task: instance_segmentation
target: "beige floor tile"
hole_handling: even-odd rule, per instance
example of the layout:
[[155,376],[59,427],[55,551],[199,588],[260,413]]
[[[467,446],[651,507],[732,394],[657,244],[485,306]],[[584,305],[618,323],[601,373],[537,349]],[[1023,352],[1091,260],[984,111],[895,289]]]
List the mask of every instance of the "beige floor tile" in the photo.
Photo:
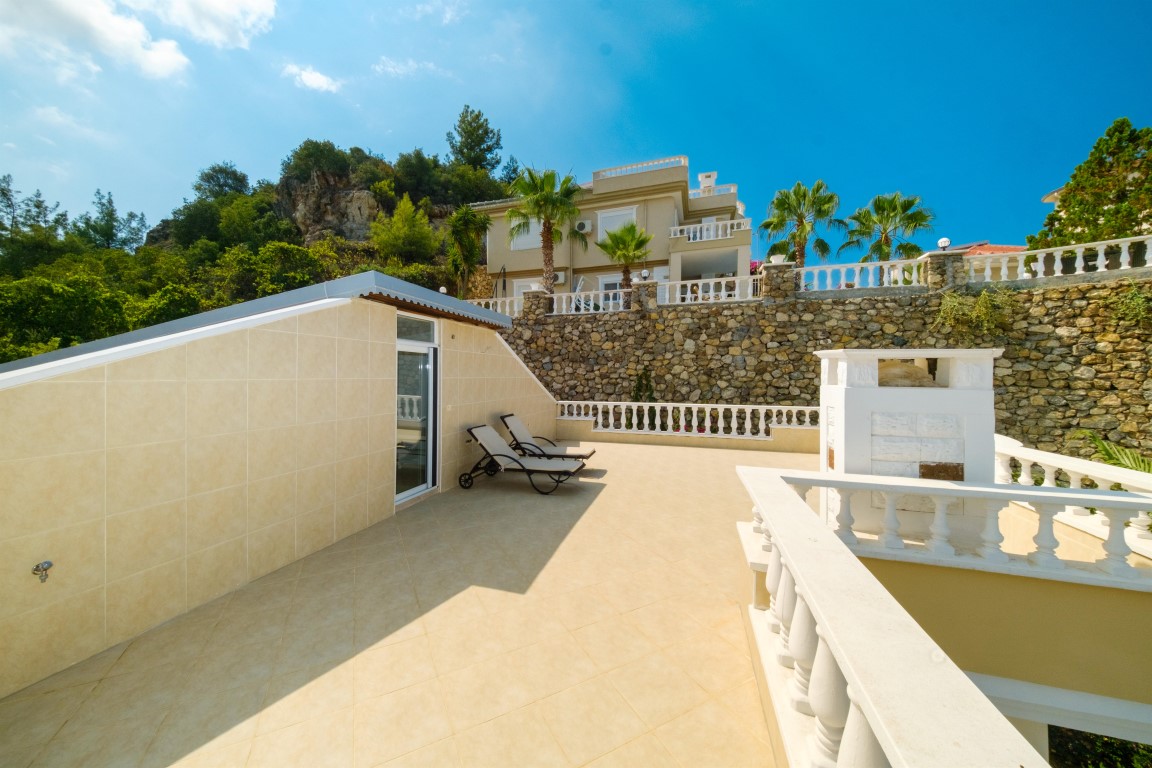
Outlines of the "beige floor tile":
[[61,736],[70,736],[81,730],[106,726],[124,720],[132,720],[142,724],[153,723],[156,728],[182,693],[189,676],[188,668],[180,664],[167,665],[105,678],[91,692],[61,731]]
[[601,596],[594,585],[550,597],[541,602],[569,629],[574,630],[602,620],[617,613],[616,609]]
[[726,709],[715,701],[710,701],[657,729],[656,734],[662,744],[682,766],[697,768],[761,768],[772,763],[772,755],[768,746],[741,728]]
[[353,671],[356,702],[360,702],[390,693],[436,677],[436,668],[433,661],[429,638],[421,636],[409,640],[370,649],[358,654],[353,661]]
[[36,757],[44,750],[44,745],[36,745],[28,747],[14,747],[10,749],[4,747],[0,747],[0,764],[8,768],[28,768]]
[[[243,768],[247,765],[252,746],[252,740],[246,740],[222,747],[208,750],[199,749],[172,764],[170,768]],[[141,768],[151,768],[146,764]]]
[[277,643],[284,633],[289,611],[288,604],[282,604],[262,610],[254,608],[241,612],[229,611],[216,625],[203,651],[209,654],[236,644],[260,643],[269,644]]
[[420,604],[423,611],[421,618],[428,633],[444,630],[477,621],[485,617],[487,613],[479,599],[474,593],[466,591],[454,595],[439,603],[429,606],[422,600]]
[[256,734],[256,726],[265,698],[267,683],[257,683],[217,692],[210,696],[197,696],[184,699],[171,709],[148,749],[143,765],[160,767],[174,764],[199,752],[210,753],[229,745],[250,741]]
[[446,711],[444,699],[439,682],[432,680],[357,704],[355,710],[355,765],[359,768],[368,768],[416,750],[452,735],[452,726]]
[[460,765],[455,737],[448,737],[435,742],[427,746],[381,764],[381,768],[456,768]]
[[[300,577],[297,580],[294,596],[294,602],[298,603],[302,601],[331,599],[338,595],[352,591],[355,586],[355,569],[351,566],[345,569],[338,569],[312,573],[306,570],[307,563],[314,557],[323,556],[326,552],[322,551],[305,558]],[[341,553],[340,558],[346,560],[346,556]]]
[[257,734],[267,734],[306,720],[323,716],[350,706],[354,703],[354,690],[352,665],[348,663],[335,668],[323,666],[298,671],[271,678],[257,727]]
[[648,729],[605,677],[597,677],[546,699],[541,704],[543,717],[562,748],[574,765],[581,765],[613,750],[644,733]]
[[544,719],[541,704],[537,703],[514,711],[461,733],[455,739],[459,757],[459,765],[463,768],[504,768],[508,766],[532,766],[542,768],[553,766],[564,768],[570,763]]
[[5,704],[22,698],[26,698],[85,684],[99,682],[108,672],[127,648],[129,643],[125,642],[71,666],[0,701],[0,709]]
[[680,667],[710,693],[721,693],[753,677],[752,664],[716,633],[709,631],[704,631],[664,649],[664,654]]
[[505,654],[447,674],[440,677],[450,718],[456,731],[462,731],[488,721],[526,705],[539,698],[528,679],[520,674],[511,654]]
[[191,625],[185,622],[175,621],[156,628],[130,641],[126,649],[109,672],[110,676],[130,671],[137,671],[175,662],[184,662],[190,658],[195,658],[206,644],[216,625],[216,621],[207,621]]
[[379,607],[369,610],[357,610],[354,626],[354,648],[358,652],[415,638],[425,634],[425,628],[421,618],[422,612],[414,601],[387,609]]
[[662,654],[656,653],[614,670],[608,676],[614,686],[649,727],[656,727],[686,712],[707,700],[709,694],[679,667]]
[[303,598],[296,598],[290,611],[285,626],[286,632],[305,631],[321,632],[330,626],[348,625],[352,627],[354,616],[354,592],[349,591],[329,596],[310,596]]
[[97,686],[94,681],[84,684],[24,697],[0,701],[0,749],[11,750],[41,745],[49,741],[81,706]]
[[310,768],[347,768],[353,764],[353,709],[349,707],[333,712],[328,712],[322,715],[258,737],[253,741],[250,755],[247,764],[248,768],[285,768],[289,766],[306,766]]
[[654,644],[662,648],[684,640],[695,635],[705,628],[679,603],[678,598],[665,598],[648,605],[631,611],[626,614],[627,621]]
[[657,738],[649,733],[638,738],[588,764],[590,768],[682,768],[663,746]]
[[155,726],[150,719],[146,722],[128,720],[102,726],[80,729],[52,740],[31,764],[37,768],[114,768],[139,765],[156,732]]
[[749,732],[755,735],[766,744],[771,744],[771,737],[765,721],[765,717],[759,693],[755,679],[750,679],[729,690],[718,695],[714,698],[727,709],[742,725]]
[[442,675],[452,671],[464,668],[501,654],[512,649],[498,619],[494,616],[487,614],[471,622],[465,622],[450,626],[443,630],[432,632],[427,635],[428,645],[438,673]]
[[568,635],[566,627],[558,620],[546,606],[541,606],[531,602],[526,602],[495,614],[490,617],[495,623],[495,633],[502,638],[503,645],[510,649],[514,649],[562,635]]
[[275,673],[282,674],[301,669],[322,665],[336,666],[351,659],[354,654],[354,626],[351,621],[344,624],[331,624],[324,627],[321,631],[309,630],[286,632],[280,642],[276,656]]
[[261,641],[214,648],[193,661],[194,673],[189,679],[186,692],[182,697],[199,697],[215,691],[224,691],[241,686],[265,683],[275,674],[278,641],[271,643]]
[[654,653],[658,646],[650,640],[623,617],[615,615],[595,623],[576,629],[572,633],[583,649],[596,663],[600,670],[607,671]]
[[595,663],[583,650],[573,637],[566,634],[551,637],[543,641],[510,652],[507,657],[520,684],[532,693],[532,700],[541,699],[576,685],[595,676],[599,671]]

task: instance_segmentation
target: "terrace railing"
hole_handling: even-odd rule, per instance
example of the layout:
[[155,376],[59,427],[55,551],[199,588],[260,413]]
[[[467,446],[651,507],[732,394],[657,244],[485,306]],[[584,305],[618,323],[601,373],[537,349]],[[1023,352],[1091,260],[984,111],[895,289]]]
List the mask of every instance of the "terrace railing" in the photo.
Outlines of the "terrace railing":
[[759,298],[760,278],[756,276],[740,277],[714,278],[684,281],[676,281],[659,283],[656,288],[657,302],[662,305],[708,302],[726,302],[754,300]]
[[673,436],[764,440],[772,438],[772,428],[819,429],[819,408],[790,406],[623,402],[593,401],[558,401],[558,418],[568,420],[589,420],[593,422],[593,432],[610,432],[636,434],[655,434]]
[[1152,235],[1126,238],[1012,253],[979,255],[965,257],[967,275],[969,283],[985,283],[1033,279],[1063,275],[1080,275],[1093,272],[1118,271],[1148,265],[1148,247],[1152,242]]
[[927,286],[927,258],[921,257],[916,259],[893,261],[813,266],[800,269],[799,285],[803,291],[825,291],[864,288],[911,286]]
[[557,293],[553,295],[553,309],[551,314],[562,315],[602,313],[621,311],[629,307],[631,290],[616,290],[607,290],[586,291],[573,293]]
[[935,766],[939,768],[978,766],[1043,766],[1048,765],[963,672],[787,483],[789,478],[769,469],[738,467],[738,473],[753,502],[753,522],[737,524],[747,561],[757,576],[756,599],[747,614],[789,765],[865,768],[896,766]]
[[[966,483],[885,476],[788,471],[779,475],[802,498],[811,487],[834,489],[834,533],[858,555],[1020,575],[1055,580],[1152,592],[1152,569],[1132,567],[1127,558],[1134,552],[1125,539],[1125,526],[1152,507],[1152,496],[1103,490],[1015,485]],[[1062,558],[1054,528],[1055,516],[1068,507],[1093,508],[1108,521],[1108,536],[1103,542],[1103,557],[1092,563]],[[1020,554],[1003,551],[1000,518],[1010,503],[1033,509],[1037,519],[1030,551]],[[853,505],[852,498],[857,495],[880,500],[881,508],[872,516],[871,504],[861,505],[869,511],[869,520],[856,521],[861,508]],[[953,517],[948,510],[954,506],[963,513]],[[976,521],[979,531],[966,529]]]
[[594,171],[593,180],[612,178],[650,171],[660,170],[673,167],[688,166],[688,160],[687,156],[674,156],[666,158]]
[[523,307],[523,299],[520,297],[505,297],[501,298],[494,298],[474,299],[468,300],[468,303],[506,315],[510,317],[517,317],[521,314]]
[[[996,482],[1004,484],[1038,485],[1045,488],[1069,487],[1073,488],[1092,487],[1103,489],[1117,489],[1152,495],[1152,475],[1079,458],[1027,448],[1018,441],[998,434],[995,439],[996,463]],[[1081,503],[1066,507],[1057,513],[1056,520],[1106,541],[1112,532],[1109,516],[1094,514]],[[1152,505],[1128,521],[1124,533],[1128,548],[1147,557],[1152,557],[1152,520],[1149,516]]]
[[422,396],[418,395],[397,395],[397,418],[405,420],[419,420],[422,416]]
[[670,238],[683,237],[690,242],[699,242],[733,238],[736,232],[747,231],[751,230],[751,219],[741,219],[675,226],[670,228]]
[[689,198],[694,199],[716,196],[728,194],[737,195],[737,185],[733,184],[725,184],[723,185],[717,185],[689,190]]

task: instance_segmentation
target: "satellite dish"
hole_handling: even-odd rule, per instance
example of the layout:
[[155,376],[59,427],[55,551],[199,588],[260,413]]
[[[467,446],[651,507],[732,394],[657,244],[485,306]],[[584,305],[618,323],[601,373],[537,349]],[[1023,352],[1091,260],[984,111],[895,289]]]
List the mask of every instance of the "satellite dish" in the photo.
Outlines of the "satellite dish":
[[947,237],[943,237],[938,240],[937,245],[940,250],[947,250],[951,244],[951,240]]

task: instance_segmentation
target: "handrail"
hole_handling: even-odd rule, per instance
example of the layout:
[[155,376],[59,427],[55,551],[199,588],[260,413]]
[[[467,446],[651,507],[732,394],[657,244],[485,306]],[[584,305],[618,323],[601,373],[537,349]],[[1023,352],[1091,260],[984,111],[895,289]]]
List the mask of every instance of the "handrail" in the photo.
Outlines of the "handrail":
[[[984,283],[1017,280],[1030,280],[1067,274],[1081,275],[1094,272],[1126,270],[1136,266],[1148,266],[1148,246],[1152,245],[1152,234],[1131,237],[1000,254],[981,254],[965,257],[966,270],[969,283]],[[1144,255],[1133,255],[1131,246],[1138,243],[1145,244]],[[1107,254],[1109,247],[1118,249],[1114,259]]]
[[763,583],[772,600],[750,606],[748,617],[790,765],[836,765],[860,768],[931,765],[940,768],[979,766],[1047,766],[1045,761],[870,572],[788,486],[783,474],[765,468],[737,467],[737,472],[753,503],[753,522],[738,524],[750,567],[764,573]]
[[517,317],[521,314],[523,307],[523,297],[502,297],[500,298],[493,298],[473,299],[465,300],[469,303],[479,307],[491,310],[510,317]]
[[682,155],[620,166],[594,171],[593,180],[612,178],[661,169],[684,166],[688,166],[688,158]]
[[632,290],[614,289],[576,292],[572,293],[558,293],[553,295],[553,309],[550,314],[558,315],[579,314],[590,314],[622,311],[630,308]]
[[663,305],[708,302],[726,302],[754,300],[759,298],[760,276],[743,276],[692,280],[661,282],[656,287],[657,303]]
[[905,260],[812,266],[807,266],[799,270],[800,289],[804,291],[818,291],[903,286],[927,286],[927,258],[921,258]]
[[799,406],[745,405],[659,402],[655,403],[598,401],[558,401],[557,419],[593,421],[593,431],[638,434],[659,434],[672,436],[764,440],[772,438],[772,428],[819,429],[819,408]]
[[689,190],[689,199],[695,199],[730,194],[737,195],[738,189],[736,184],[726,184],[722,185],[717,185],[710,187],[705,187]]

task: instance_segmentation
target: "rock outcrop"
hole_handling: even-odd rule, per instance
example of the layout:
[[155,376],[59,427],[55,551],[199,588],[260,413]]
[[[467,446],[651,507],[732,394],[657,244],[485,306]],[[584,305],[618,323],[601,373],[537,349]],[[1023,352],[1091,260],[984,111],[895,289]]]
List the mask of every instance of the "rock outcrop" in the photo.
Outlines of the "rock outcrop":
[[354,187],[350,178],[314,172],[306,183],[290,178],[282,178],[277,186],[277,197],[275,207],[277,215],[291,219],[299,230],[306,245],[323,239],[331,234],[353,241],[363,241],[368,239],[370,225],[381,210],[370,190]]

